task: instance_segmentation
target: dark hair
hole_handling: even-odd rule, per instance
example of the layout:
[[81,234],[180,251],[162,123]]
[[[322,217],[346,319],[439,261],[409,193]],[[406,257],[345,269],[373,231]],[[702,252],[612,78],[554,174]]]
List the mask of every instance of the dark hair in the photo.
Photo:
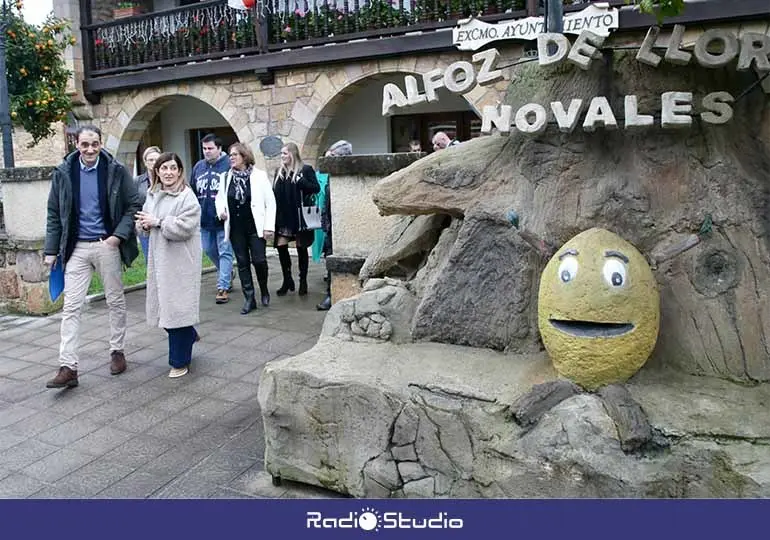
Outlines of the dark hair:
[[178,165],[180,175],[184,180],[184,172],[183,163],[180,157],[176,153],[170,152],[163,152],[157,159],[153,167],[153,177],[150,189],[152,191],[159,181],[159,169],[161,165],[170,161],[173,161]]
[[222,142],[220,138],[214,134],[209,134],[205,135],[201,140],[201,143],[208,143],[212,142],[214,143],[216,147],[221,148],[222,146]]
[[75,140],[79,142],[79,138],[82,133],[87,131],[92,132],[98,135],[99,141],[103,140],[102,139],[102,134],[101,130],[97,127],[91,124],[87,125],[79,126],[75,132]]
[[228,152],[229,153],[234,149],[238,151],[243,158],[246,166],[253,166],[255,163],[255,159],[252,151],[244,144],[238,141],[229,147]]

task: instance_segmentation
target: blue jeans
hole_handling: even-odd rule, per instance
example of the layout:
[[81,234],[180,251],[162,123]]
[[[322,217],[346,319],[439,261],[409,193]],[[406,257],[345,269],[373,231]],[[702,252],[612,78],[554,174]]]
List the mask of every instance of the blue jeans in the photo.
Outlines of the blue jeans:
[[231,286],[231,277],[233,266],[233,251],[230,242],[225,240],[224,229],[219,230],[201,229],[201,236],[202,248],[211,261],[212,261],[218,270],[217,290],[229,290]]
[[149,240],[149,236],[147,236],[139,235],[138,237],[144,257],[145,261],[145,264],[147,264],[148,258]]

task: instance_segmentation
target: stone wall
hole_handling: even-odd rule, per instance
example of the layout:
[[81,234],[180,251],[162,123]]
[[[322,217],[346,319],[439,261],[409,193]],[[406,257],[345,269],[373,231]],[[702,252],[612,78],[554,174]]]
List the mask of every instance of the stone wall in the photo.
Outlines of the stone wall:
[[[276,71],[273,85],[263,85],[254,73],[162,85],[154,87],[122,91],[103,95],[100,104],[90,107],[91,121],[103,129],[105,147],[130,167],[135,162],[135,151],[149,124],[163,108],[180,95],[199,99],[217,109],[231,126],[240,140],[254,150],[260,166],[266,166],[258,149],[260,140],[271,134],[299,144],[304,159],[313,165],[331,141],[325,141],[324,133],[331,120],[344,104],[347,98],[372,80],[393,73],[422,74],[435,69],[441,69],[458,60],[470,60],[472,53],[454,51],[446,53],[310,67],[295,71]],[[505,79],[487,87],[478,87],[463,96],[479,114],[485,105],[492,105],[502,100],[509,81],[509,68],[504,68]],[[500,48],[500,65],[504,65],[521,56],[521,46],[513,45]],[[380,103],[371,104],[379,109]]]
[[43,245],[46,227],[46,207],[51,175],[51,167],[0,169],[0,185],[2,185],[2,204],[4,228],[0,228],[0,312],[6,311],[40,315],[51,313],[61,308],[61,297],[56,304],[51,302],[48,290],[48,271],[43,264]]
[[[60,123],[56,123],[53,127],[56,133],[52,136],[41,141],[33,147],[28,146],[32,141],[32,136],[23,129],[19,127],[15,127],[13,133],[14,161],[16,167],[28,167],[51,166],[58,165],[67,153],[66,139],[64,131],[64,125]],[[3,155],[2,146],[0,146],[0,161]]]
[[332,208],[333,255],[328,258],[327,267],[332,277],[332,302],[355,296],[361,289],[358,276],[361,266],[372,250],[381,244],[398,219],[392,216],[386,217],[381,216],[371,197],[372,190],[377,182],[388,175],[409,165],[425,154],[416,153],[403,153],[399,154],[359,155],[337,157],[322,157],[318,159],[318,170],[329,174]]

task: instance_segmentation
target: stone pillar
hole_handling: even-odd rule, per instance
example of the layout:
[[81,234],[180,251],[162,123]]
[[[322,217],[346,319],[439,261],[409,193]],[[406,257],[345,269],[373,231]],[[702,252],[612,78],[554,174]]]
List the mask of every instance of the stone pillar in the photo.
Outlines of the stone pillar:
[[2,190],[2,221],[0,225],[0,311],[38,315],[49,314],[61,308],[62,297],[55,303],[51,303],[48,288],[48,272],[43,263],[43,247],[46,229],[47,204],[52,167],[35,167],[30,168],[0,169],[0,186]]
[[382,217],[373,202],[371,194],[376,183],[390,174],[411,164],[423,155],[413,153],[361,155],[334,157],[322,157],[318,159],[318,171],[329,173],[330,179],[333,246],[334,254],[327,259],[327,267],[332,275],[331,288],[333,303],[356,295],[362,290],[358,274],[369,253],[381,244],[398,216]]
[[74,46],[70,46],[64,51],[63,56],[67,67],[72,74],[68,82],[67,91],[76,107],[86,105],[87,103],[84,97],[83,86],[84,72],[83,49],[82,37],[80,27],[80,4],[79,0],[59,0],[54,3],[54,15],[59,18],[65,19],[71,22],[71,31],[77,42]]

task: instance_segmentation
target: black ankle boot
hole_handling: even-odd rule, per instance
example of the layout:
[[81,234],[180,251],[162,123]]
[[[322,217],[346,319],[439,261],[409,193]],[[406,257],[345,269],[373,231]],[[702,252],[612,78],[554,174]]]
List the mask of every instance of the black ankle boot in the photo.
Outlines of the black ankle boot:
[[304,278],[300,278],[298,292],[299,296],[303,296],[307,295],[308,291],[307,286],[307,280]]
[[248,291],[244,291],[245,301],[240,313],[243,315],[245,315],[257,308],[257,305],[253,288]]
[[285,296],[288,291],[295,291],[295,284],[291,276],[284,276],[284,279],[282,285],[275,293],[279,296]]

